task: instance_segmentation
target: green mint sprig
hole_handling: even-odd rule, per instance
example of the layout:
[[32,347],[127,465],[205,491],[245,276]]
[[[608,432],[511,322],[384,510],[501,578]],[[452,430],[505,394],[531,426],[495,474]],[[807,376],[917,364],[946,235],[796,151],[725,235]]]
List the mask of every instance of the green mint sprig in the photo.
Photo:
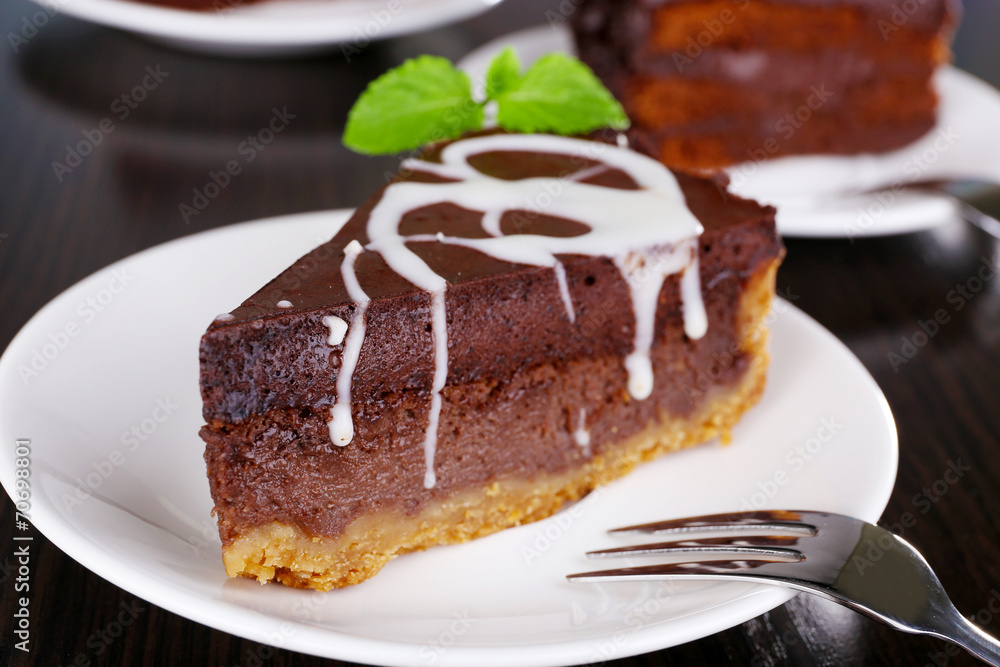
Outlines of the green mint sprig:
[[471,79],[444,57],[424,56],[409,60],[373,81],[362,94],[349,113],[343,141],[348,148],[363,154],[389,154],[416,149],[426,144],[455,138],[468,131],[482,128],[485,107],[488,102],[496,102],[496,125],[505,130],[526,133],[546,132],[564,135],[584,134],[605,127],[621,131],[629,126],[629,120],[620,104],[586,65],[571,56],[555,53],[543,56],[522,74],[520,61],[513,49],[507,48],[495,57],[488,70],[486,80],[486,99],[478,102],[473,98]]

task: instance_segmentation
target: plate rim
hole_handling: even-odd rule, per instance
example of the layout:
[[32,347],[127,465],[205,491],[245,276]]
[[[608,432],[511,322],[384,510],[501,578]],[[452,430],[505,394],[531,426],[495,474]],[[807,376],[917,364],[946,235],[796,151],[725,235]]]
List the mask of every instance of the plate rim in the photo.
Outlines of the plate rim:
[[[413,642],[375,639],[351,635],[297,621],[283,619],[190,589],[179,595],[175,587],[130,562],[110,553],[69,522],[48,502],[39,506],[46,508],[36,518],[34,501],[29,518],[33,526],[65,554],[99,576],[122,589],[164,609],[207,626],[254,641],[314,655],[369,664],[375,654],[379,664],[406,667],[413,665]],[[328,220],[331,235],[348,219],[353,209],[335,209],[276,216],[228,225],[167,241],[126,256],[74,283],[54,297],[23,325],[0,356],[0,405],[5,405],[9,388],[16,385],[14,353],[37,339],[30,335],[47,314],[60,309],[65,301],[72,300],[75,292],[87,288],[91,283],[106,280],[106,273],[130,263],[197,244],[205,240],[280,225],[286,230],[289,224]],[[671,641],[664,644],[655,623],[630,633],[628,643],[616,659],[669,648],[720,632],[773,609],[797,595],[794,591],[761,583],[743,595],[710,608],[715,615],[725,614],[725,620],[714,623],[707,633],[698,621],[705,609],[684,619],[671,619]],[[462,666],[472,661],[485,667],[507,667],[515,660],[526,667],[551,667],[589,662],[593,653],[593,639],[602,635],[591,635],[588,641],[578,638],[539,645],[522,644],[490,647],[453,645],[435,664]],[[899,459],[898,432],[888,402],[870,373],[846,345],[819,323],[792,304],[778,298],[798,325],[809,329],[857,371],[860,379],[876,398],[890,438],[887,469],[881,489],[874,491],[870,506],[878,508],[878,515],[858,517],[874,522],[886,508],[895,483]],[[261,636],[261,617],[272,627],[289,623],[296,631],[295,642],[272,642]],[[11,498],[8,477],[13,473],[12,460],[0,459],[0,481]],[[8,430],[0,420],[0,432]]]
[[[371,12],[386,8],[385,3],[374,3],[371,9],[360,9],[338,17],[326,11],[312,17],[300,11],[285,19],[266,13],[234,11],[223,16],[217,11],[195,11],[123,0],[32,0],[40,9],[168,42],[172,45],[233,55],[276,55],[284,51],[294,54],[304,50],[357,42],[361,39],[355,29],[361,29],[366,40],[373,41],[428,30],[453,21],[463,20],[493,7],[503,0],[400,0],[404,10],[424,10],[425,16],[418,11],[405,21],[389,21],[370,36],[362,30],[373,19]],[[307,0],[302,0],[301,5],[316,4],[317,8],[329,8],[328,4]]]

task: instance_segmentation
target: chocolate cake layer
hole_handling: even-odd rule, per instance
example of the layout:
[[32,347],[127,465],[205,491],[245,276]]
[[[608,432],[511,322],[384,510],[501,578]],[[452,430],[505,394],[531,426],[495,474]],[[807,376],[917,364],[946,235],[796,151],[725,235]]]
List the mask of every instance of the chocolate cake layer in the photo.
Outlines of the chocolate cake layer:
[[[448,281],[449,385],[509,376],[522,367],[547,361],[629,353],[634,334],[632,309],[625,280],[609,258],[563,257],[568,286],[577,312],[577,326],[569,326],[553,269],[505,263],[468,249],[427,242],[417,250]],[[381,193],[360,208],[333,240],[309,253],[233,311],[233,320],[213,322],[201,344],[203,415],[209,424],[238,422],[276,408],[329,408],[335,398],[338,354],[327,346],[329,331],[322,318],[332,313],[349,321],[355,306],[342,281],[339,261],[349,240],[367,238],[365,227],[368,215]],[[392,271],[376,252],[358,257],[358,278],[373,300],[367,312],[367,335],[352,385],[357,396],[377,396],[407,390],[426,390],[434,370],[430,326],[430,296]],[[700,267],[703,284],[709,285],[722,273],[752,271],[762,260],[776,256],[780,246],[773,233],[773,209],[725,193],[722,183],[676,174],[690,209],[704,226]],[[552,161],[552,157],[514,153],[499,160],[504,166],[495,168],[485,155],[480,168],[498,173],[555,177],[572,174],[588,167],[587,161]],[[408,215],[411,232],[426,221],[447,234],[480,235],[480,215],[448,205],[439,205]],[[682,326],[676,276],[665,287],[659,317],[673,327]],[[531,222],[534,233],[563,232],[566,223],[525,210],[523,220]],[[613,186],[624,186],[621,172],[604,175]],[[428,180],[424,174],[402,175],[401,180]],[[283,299],[293,304],[288,310],[276,306]],[[667,327],[657,326],[658,336],[667,336]],[[739,239],[732,235],[734,227],[742,230]]]
[[[764,330],[740,319],[734,307],[754,275],[768,273],[778,255],[772,238],[771,251],[716,275],[706,302],[711,333],[695,345],[687,341],[675,310],[661,307],[658,328],[662,333],[652,355],[656,373],[653,394],[642,402],[628,399],[623,354],[614,351],[554,359],[527,365],[503,378],[487,377],[445,387],[437,455],[437,485],[424,489],[424,454],[420,444],[426,427],[430,398],[428,391],[409,390],[357,401],[355,441],[343,448],[331,445],[326,412],[310,408],[275,408],[222,430],[204,429],[213,494],[225,544],[245,529],[275,521],[300,527],[311,535],[339,535],[355,518],[373,511],[393,508],[410,517],[434,500],[486,485],[492,480],[565,473],[657,422],[664,413],[683,419],[702,407],[714,388],[729,388],[742,379],[754,352],[744,340],[749,335],[763,338]],[[613,286],[613,267],[597,273],[611,288],[595,290],[589,316],[605,317],[622,327],[628,320],[619,304],[629,296]],[[744,228],[733,234],[741,239],[714,239],[722,248],[705,252],[731,253],[734,243],[763,246],[765,230]],[[589,446],[583,446],[573,438],[582,421],[588,433]],[[665,288],[664,302],[676,300],[676,285]]]
[[666,165],[686,169],[710,169],[752,159],[747,153],[768,145],[764,157],[810,153],[849,154],[886,151],[912,141],[933,127],[937,99],[930,80],[935,68],[949,58],[948,45],[961,7],[952,0],[900,3],[889,0],[789,0],[758,2],[735,0],[587,0],[572,18],[579,53],[623,103],[633,120],[632,135],[650,142]]

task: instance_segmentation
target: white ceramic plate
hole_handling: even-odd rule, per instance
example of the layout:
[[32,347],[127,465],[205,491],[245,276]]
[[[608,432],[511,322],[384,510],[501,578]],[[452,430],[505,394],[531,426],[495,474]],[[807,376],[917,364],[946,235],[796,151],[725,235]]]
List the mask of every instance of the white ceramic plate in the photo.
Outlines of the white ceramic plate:
[[358,662],[391,665],[566,665],[642,653],[706,636],[751,618],[786,601],[792,594],[780,588],[739,584],[658,585],[654,584],[570,585],[564,575],[593,568],[582,554],[615,543],[604,531],[622,524],[748,507],[822,509],[877,520],[889,498],[896,472],[897,444],[892,416],[875,382],[842,344],[803,313],[779,300],[773,315],[773,365],[766,395],[734,431],[731,446],[712,443],[653,462],[550,519],[459,546],[443,547],[398,558],[368,583],[323,595],[225,577],[202,457],[198,356],[199,336],[217,313],[228,311],[307,250],[333,236],[349,212],[330,211],[241,224],[177,240],[124,259],[71,287],[32,318],[0,358],[0,439],[9,454],[0,458],[0,480],[10,494],[14,487],[14,439],[30,438],[31,521],[60,549],[102,577],[152,603],[220,630],[303,652]]
[[[957,214],[955,205],[945,197],[906,191],[901,186],[918,181],[969,179],[1000,183],[1000,91],[958,69],[943,66],[934,79],[941,100],[936,127],[919,140],[901,149],[880,155],[787,157],[763,162],[749,162],[729,168],[732,192],[778,207],[777,224],[782,235],[797,237],[864,237],[920,231],[953,221]],[[465,57],[460,65],[474,77],[481,80],[492,57],[507,45],[513,46],[526,64],[551,51],[576,52],[571,35],[562,23],[517,31],[487,44]],[[874,195],[871,190],[888,188]]]
[[292,55],[326,49],[338,44],[355,49],[363,49],[372,41],[425,30],[472,16],[498,4],[501,0],[324,0],[277,0],[251,3],[247,0],[217,0],[216,8],[205,11],[191,11],[151,5],[125,0],[34,0],[39,3],[84,20],[137,33],[180,48],[218,54],[255,56]]

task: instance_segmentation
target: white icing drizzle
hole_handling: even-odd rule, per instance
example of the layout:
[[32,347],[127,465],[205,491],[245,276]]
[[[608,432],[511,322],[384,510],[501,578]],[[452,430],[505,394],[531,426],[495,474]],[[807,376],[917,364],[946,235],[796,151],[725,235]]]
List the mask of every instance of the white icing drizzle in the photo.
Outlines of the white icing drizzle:
[[276,305],[279,308],[284,309],[288,309],[293,307],[293,305],[290,301],[286,300],[279,300]]
[[[408,247],[407,243],[432,240],[472,248],[499,260],[553,268],[570,321],[576,320],[563,266],[555,255],[572,254],[612,257],[629,285],[635,316],[635,342],[625,362],[632,396],[641,400],[652,392],[653,376],[649,353],[652,345],[659,292],[667,276],[683,272],[681,294],[687,336],[698,339],[705,331],[705,314],[697,266],[697,240],[703,229],[689,209],[674,177],[660,163],[622,147],[628,144],[619,137],[618,146],[558,136],[498,134],[461,140],[447,146],[440,155],[440,164],[414,159],[404,161],[401,169],[430,173],[455,182],[441,183],[398,182],[387,188],[368,216],[366,250],[378,252],[393,271],[431,295],[434,366],[430,413],[424,441],[427,489],[435,485],[434,460],[442,401],[441,393],[448,375],[447,282]],[[523,151],[559,154],[601,162],[565,178],[532,178],[512,181],[489,177],[468,164],[470,156],[497,151]],[[342,271],[349,292],[358,304],[349,330],[331,425],[331,436],[353,432],[350,415],[350,381],[364,337],[364,312],[369,300],[358,284],[352,267],[360,246],[353,252],[348,245]],[[403,237],[399,232],[399,224],[407,212],[442,202],[483,213],[481,225],[489,238],[457,238],[438,234]],[[546,215],[578,221],[588,226],[590,231],[574,237],[554,237],[531,234],[504,235],[499,224],[505,212],[518,210],[542,210]],[[641,189],[623,190],[579,182],[608,169],[622,169]],[[583,413],[579,433],[587,434]]]
[[566,177],[568,180],[577,181],[584,181],[608,171],[608,167],[603,164],[598,164],[593,166],[576,172]]
[[575,309],[569,291],[564,267],[562,263],[557,261],[553,266],[559,289],[561,298],[565,307],[571,323],[575,323]]
[[708,325],[708,320],[701,289],[700,272],[697,239],[693,243],[691,263],[683,271],[680,285],[682,302],[684,306],[684,314],[685,332],[688,337],[695,340],[699,339],[707,333]]
[[[697,269],[697,239],[687,239],[665,249],[632,253],[616,257],[615,261],[629,284],[635,318],[635,334],[633,350],[625,359],[624,363],[628,373],[628,389],[630,394],[639,401],[648,398],[653,388],[653,372],[650,353],[655,333],[655,322],[659,297],[665,278],[682,271],[682,300],[684,304],[685,332],[692,338],[699,338],[705,333],[703,323],[705,317]],[[683,287],[684,281],[693,282],[697,291],[689,302],[684,300],[687,295]]]
[[432,292],[432,329],[434,336],[435,360],[435,369],[432,386],[432,400],[429,415],[429,421],[425,436],[424,448],[425,454],[425,473],[424,486],[429,489],[434,487],[436,483],[436,477],[434,467],[439,419],[442,406],[441,392],[447,380],[448,361],[445,288]]
[[[436,185],[409,183],[397,183],[386,189],[381,199],[370,213],[367,227],[368,235],[372,241],[366,248],[379,252],[390,268],[413,284],[432,294],[432,333],[435,351],[431,406],[424,444],[426,467],[424,488],[432,488],[436,482],[433,464],[437,440],[437,430],[442,402],[440,392],[447,378],[448,362],[445,296],[447,281],[437,274],[406,246],[407,239],[398,234],[398,225],[406,213],[420,207],[442,201],[434,196],[433,189],[442,186]],[[444,237],[441,233],[434,237],[440,242]],[[407,189],[406,185],[416,185],[417,189]]]
[[224,321],[222,322],[229,321],[236,319],[234,315],[230,313],[223,313],[216,316],[215,321]]
[[[356,302],[355,311],[347,334],[339,373],[336,384],[336,403],[331,409],[331,418],[328,424],[332,442],[338,446],[345,446],[352,441],[354,433],[353,419],[351,411],[351,386],[353,375],[358,363],[366,329],[366,313],[370,300],[358,283],[354,267],[356,257],[364,250],[357,241],[352,241],[344,248],[345,257],[341,265],[341,273],[349,295]],[[333,334],[331,326],[331,339]]]
[[322,322],[329,328],[330,334],[327,341],[329,346],[337,346],[343,343],[346,334],[348,330],[348,323],[338,316],[331,315],[323,318]]
[[581,407],[579,414],[578,424],[576,429],[573,434],[574,439],[577,445],[584,449],[588,449],[591,441],[589,430],[586,427],[586,410]]

